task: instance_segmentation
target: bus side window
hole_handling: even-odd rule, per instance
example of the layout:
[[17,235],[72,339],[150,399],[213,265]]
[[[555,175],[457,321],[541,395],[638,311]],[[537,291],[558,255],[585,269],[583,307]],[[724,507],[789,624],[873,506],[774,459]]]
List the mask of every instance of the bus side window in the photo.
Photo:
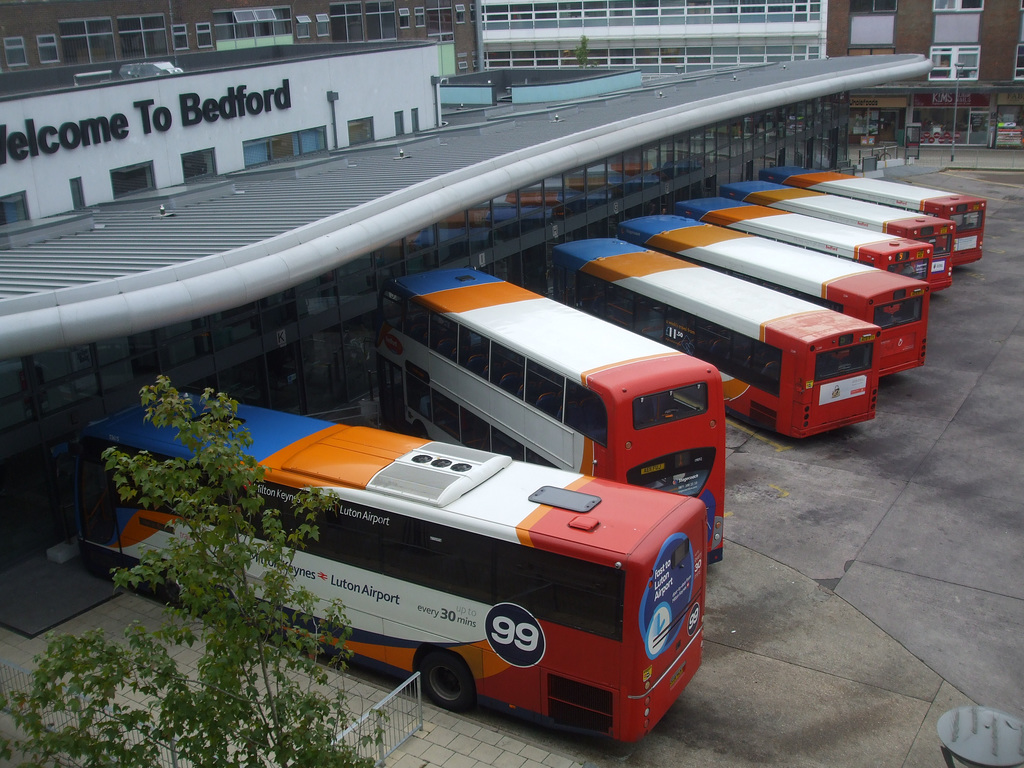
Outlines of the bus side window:
[[575,430],[603,445],[607,445],[607,433],[608,423],[607,414],[604,404],[597,394],[574,382],[567,382],[566,389],[566,407],[564,423]]
[[431,316],[430,325],[430,347],[442,355],[452,360],[456,359],[458,331],[458,325],[450,319],[434,312]]
[[577,301],[575,306],[579,309],[597,317],[604,317],[606,301],[605,295],[606,287],[604,282],[592,276],[577,272]]
[[456,440],[460,439],[459,405],[449,398],[436,391],[433,391],[433,422]]
[[381,308],[384,323],[392,328],[401,330],[403,327],[403,316],[405,308],[405,303],[402,299],[393,298],[386,290],[382,296]]
[[490,361],[489,376],[491,382],[510,394],[521,399],[523,398],[523,381],[525,362],[525,357],[497,343],[493,342]]
[[405,370],[407,406],[430,420],[431,416],[429,378],[424,370],[406,360]]
[[561,420],[565,385],[565,377],[532,361],[527,361],[527,371],[525,393],[525,400],[554,418]]
[[487,422],[467,409],[460,407],[461,443],[468,447],[481,450],[488,450],[489,426]]
[[492,452],[508,456],[513,459],[521,461],[525,460],[525,450],[524,446],[513,438],[493,426],[491,429],[491,445],[490,449]]
[[635,326],[633,330],[647,337],[657,341],[662,341],[665,319],[665,309],[663,305],[654,302],[647,298],[638,296],[635,317]]
[[415,341],[425,345],[427,343],[429,318],[430,312],[424,307],[413,301],[407,302],[405,317],[403,323],[403,330],[409,337]]
[[467,328],[459,326],[459,342],[458,363],[473,373],[486,379],[489,365],[489,351],[490,341],[485,337]]
[[632,330],[633,326],[635,299],[633,292],[622,288],[616,285],[607,285],[607,304],[605,318],[611,322],[621,327]]

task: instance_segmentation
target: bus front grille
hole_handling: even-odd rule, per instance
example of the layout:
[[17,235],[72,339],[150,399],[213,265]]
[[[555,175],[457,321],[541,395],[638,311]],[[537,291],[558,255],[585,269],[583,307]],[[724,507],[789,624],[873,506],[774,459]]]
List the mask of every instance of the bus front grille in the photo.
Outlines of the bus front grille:
[[613,721],[612,715],[613,697],[610,691],[555,675],[548,675],[548,713],[555,723],[563,726],[588,730],[607,734],[611,732]]

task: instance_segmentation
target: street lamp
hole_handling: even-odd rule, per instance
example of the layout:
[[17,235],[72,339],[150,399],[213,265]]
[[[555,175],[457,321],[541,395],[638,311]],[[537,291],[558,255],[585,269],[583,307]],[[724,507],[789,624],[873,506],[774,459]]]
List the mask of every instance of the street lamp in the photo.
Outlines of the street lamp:
[[951,163],[955,161],[956,133],[957,118],[958,114],[959,90],[959,81],[961,77],[964,65],[958,62],[955,66],[955,86],[954,109],[951,142]]

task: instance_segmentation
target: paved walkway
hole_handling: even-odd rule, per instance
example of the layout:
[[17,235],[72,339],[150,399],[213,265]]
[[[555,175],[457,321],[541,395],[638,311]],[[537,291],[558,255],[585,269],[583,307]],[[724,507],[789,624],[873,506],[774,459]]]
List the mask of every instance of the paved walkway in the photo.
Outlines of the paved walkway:
[[[403,745],[387,761],[389,768],[484,768],[491,765],[506,768],[579,768],[580,763],[526,743],[501,732],[453,715],[424,703],[424,728]],[[121,593],[110,600],[62,624],[56,631],[74,634],[101,627],[112,637],[120,637],[125,627],[136,621],[153,627],[160,622],[162,606],[154,601],[134,594]],[[46,648],[45,635],[30,639],[0,627],[0,659],[31,670],[34,657]],[[378,685],[354,675],[341,675],[339,680],[346,690],[351,712],[358,714],[369,709],[390,691],[384,684]],[[199,657],[194,649],[183,649],[178,660],[186,670]],[[12,722],[8,716],[0,714],[0,735],[12,736]],[[0,760],[0,768],[10,768],[18,763]]]

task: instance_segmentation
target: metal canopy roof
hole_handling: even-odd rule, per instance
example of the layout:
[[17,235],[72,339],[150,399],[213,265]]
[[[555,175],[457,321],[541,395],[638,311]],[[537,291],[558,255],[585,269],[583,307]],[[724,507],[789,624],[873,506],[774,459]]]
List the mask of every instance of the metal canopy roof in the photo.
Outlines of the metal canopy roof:
[[[303,282],[476,203],[666,135],[731,117],[835,92],[921,76],[930,70],[930,61],[916,54],[792,62],[696,77],[662,79],[654,86],[616,95],[531,108],[502,106],[468,115],[455,112],[448,127],[373,146],[221,177],[213,182],[151,192],[91,209],[79,231],[0,251],[0,359],[132,333],[231,308]],[[174,216],[160,216],[161,203]],[[54,217],[66,227],[68,218]]]

